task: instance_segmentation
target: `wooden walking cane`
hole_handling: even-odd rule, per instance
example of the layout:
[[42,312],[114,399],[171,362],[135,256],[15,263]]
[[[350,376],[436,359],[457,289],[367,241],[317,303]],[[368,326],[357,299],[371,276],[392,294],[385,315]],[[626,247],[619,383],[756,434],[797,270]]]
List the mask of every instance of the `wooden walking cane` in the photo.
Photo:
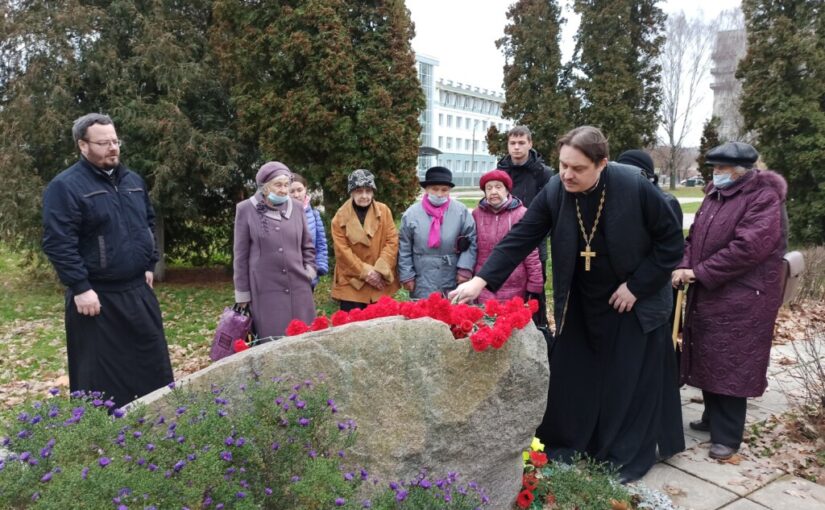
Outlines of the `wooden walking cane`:
[[683,306],[684,300],[689,284],[684,284],[677,292],[676,303],[673,326],[672,335],[674,350],[677,350],[677,347],[680,347],[679,337],[679,329],[683,322]]

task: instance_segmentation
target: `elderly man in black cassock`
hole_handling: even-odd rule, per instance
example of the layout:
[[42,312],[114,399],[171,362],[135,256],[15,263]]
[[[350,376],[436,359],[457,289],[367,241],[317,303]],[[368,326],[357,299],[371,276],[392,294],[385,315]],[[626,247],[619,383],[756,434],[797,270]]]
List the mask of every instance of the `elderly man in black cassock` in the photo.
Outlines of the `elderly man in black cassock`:
[[635,167],[608,162],[608,142],[599,129],[584,125],[569,132],[559,140],[560,170],[533,201],[524,217],[499,244],[476,277],[455,289],[450,296],[461,303],[473,300],[485,286],[495,292],[514,269],[546,235],[550,234],[556,340],[550,358],[550,380],[547,409],[537,433],[554,459],[568,460],[580,453],[616,466],[624,482],[641,478],[656,461],[656,440],[664,433],[682,433],[681,409],[663,408],[663,401],[678,397],[677,381],[663,385],[670,335],[668,322],[672,304],[671,290],[667,286],[670,274],[682,258],[684,241],[680,225],[664,197]]

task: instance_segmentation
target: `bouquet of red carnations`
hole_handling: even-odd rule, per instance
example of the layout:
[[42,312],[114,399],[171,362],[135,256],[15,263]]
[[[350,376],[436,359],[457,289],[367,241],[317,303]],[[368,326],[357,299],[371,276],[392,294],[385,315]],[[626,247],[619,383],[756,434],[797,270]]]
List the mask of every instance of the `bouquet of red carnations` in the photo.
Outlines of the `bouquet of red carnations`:
[[388,296],[384,296],[364,309],[356,309],[349,312],[341,311],[336,312],[329,318],[320,315],[309,325],[297,319],[291,321],[286,330],[286,336],[294,336],[310,331],[316,331],[335,326],[383,317],[401,315],[409,319],[429,317],[447,324],[456,339],[469,338],[474,350],[481,352],[490,347],[500,349],[509,339],[514,329],[521,329],[527,325],[538,308],[538,304],[534,299],[525,303],[524,299],[517,297],[505,302],[490,300],[481,307],[463,304],[455,304],[437,293],[433,293],[425,300],[399,302]]

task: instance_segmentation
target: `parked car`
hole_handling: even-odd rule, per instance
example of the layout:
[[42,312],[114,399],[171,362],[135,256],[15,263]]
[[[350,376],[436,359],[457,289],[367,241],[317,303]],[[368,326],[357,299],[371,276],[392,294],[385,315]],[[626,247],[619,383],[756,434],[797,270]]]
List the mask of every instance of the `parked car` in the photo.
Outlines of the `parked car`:
[[691,187],[700,186],[704,186],[705,182],[703,178],[699,176],[694,176],[696,177],[691,177],[683,180],[679,183],[683,186]]

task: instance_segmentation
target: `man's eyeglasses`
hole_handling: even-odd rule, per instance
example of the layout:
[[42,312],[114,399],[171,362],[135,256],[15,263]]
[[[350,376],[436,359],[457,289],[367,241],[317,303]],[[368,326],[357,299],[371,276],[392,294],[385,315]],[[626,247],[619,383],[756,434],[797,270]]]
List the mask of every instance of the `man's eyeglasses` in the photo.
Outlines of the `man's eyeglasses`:
[[88,143],[96,145],[102,148],[109,147],[109,146],[120,147],[124,144],[122,140],[114,140],[92,141],[83,139]]

